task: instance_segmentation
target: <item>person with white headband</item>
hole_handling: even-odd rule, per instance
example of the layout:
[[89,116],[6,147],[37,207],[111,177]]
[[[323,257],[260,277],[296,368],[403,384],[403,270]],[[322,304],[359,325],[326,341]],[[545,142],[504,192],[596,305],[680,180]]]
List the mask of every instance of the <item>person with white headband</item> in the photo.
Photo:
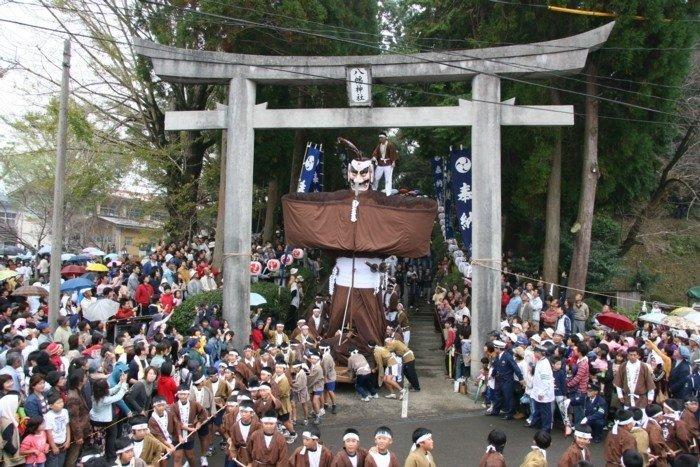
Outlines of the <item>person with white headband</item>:
[[412,435],[413,444],[404,464],[404,467],[437,467],[431,452],[434,448],[434,442],[432,432],[425,428],[417,428]]
[[289,459],[289,467],[330,467],[333,456],[330,450],[324,446],[319,442],[320,438],[320,433],[318,429],[314,427],[310,427],[302,433],[303,445],[295,450]]
[[176,431],[173,419],[169,412],[166,400],[160,396],[155,396],[152,400],[152,405],[153,409],[151,416],[148,420],[148,425],[150,433],[159,441],[165,445],[170,450],[175,450],[173,439],[176,439],[175,432]]
[[650,460],[656,462],[656,465],[663,466],[668,466],[668,459],[672,453],[668,445],[660,422],[661,422],[664,416],[662,407],[656,404],[652,404],[645,408],[647,417],[645,428],[649,437],[649,448],[650,452],[649,456]]
[[282,355],[278,355],[274,370],[274,374],[271,381],[277,386],[280,404],[280,409],[278,409],[278,416],[279,420],[284,426],[288,432],[288,444],[292,444],[296,440],[297,436],[291,418],[292,411],[291,392],[291,385],[287,376],[287,370],[288,366],[285,361]]
[[318,346],[322,353],[321,364],[324,376],[324,410],[330,408],[331,414],[337,414],[337,409],[335,395],[336,379],[335,362],[330,350],[330,345],[326,344],[323,344]]
[[393,452],[389,451],[389,447],[393,441],[393,437],[391,429],[385,426],[381,426],[376,429],[374,439],[376,445],[369,449],[364,465],[366,467],[399,467],[399,463],[397,457]]
[[[308,403],[310,402],[309,389],[307,383],[307,376],[306,372],[303,368],[303,363],[298,360],[292,361],[291,370],[291,374],[293,378],[292,387],[292,397],[293,401],[292,408],[292,423],[295,424],[299,421],[303,426],[307,424],[308,414]],[[299,420],[298,413],[297,404],[301,405],[303,414],[303,418]]]
[[115,451],[117,455],[117,459],[113,467],[147,467],[147,464],[141,459],[135,456],[134,449],[134,445],[129,438],[118,438],[115,442]]
[[172,416],[175,429],[175,434],[174,438],[177,443],[173,458],[175,467],[181,467],[183,463],[185,457],[191,466],[197,466],[194,451],[195,438],[194,434],[208,418],[206,410],[196,401],[189,400],[190,390],[186,385],[181,384],[177,393],[177,400],[170,406],[170,415]]
[[572,443],[560,459],[557,465],[559,467],[572,467],[578,465],[579,462],[584,461],[590,462],[591,458],[590,452],[588,447],[592,438],[592,431],[589,426],[580,424],[575,426]]
[[547,449],[550,447],[552,439],[550,433],[543,429],[536,432],[533,438],[534,443],[531,447],[531,449],[526,455],[520,467],[534,467],[547,466],[548,463],[547,458]]
[[488,445],[485,452],[480,460],[479,467],[507,467],[503,453],[507,440],[505,432],[494,428],[488,435],[487,440],[489,444]]
[[204,466],[208,465],[207,457],[213,453],[211,446],[213,439],[211,432],[213,423],[213,419],[209,419],[212,416],[216,413],[216,408],[214,402],[214,396],[210,385],[207,385],[207,376],[203,373],[199,373],[194,376],[194,380],[190,390],[190,400],[198,402],[206,412],[207,417],[209,420],[202,424],[197,433],[200,442],[201,450],[200,462]]
[[632,449],[636,449],[636,443],[630,432],[635,423],[633,415],[629,410],[623,409],[619,409],[615,415],[615,421],[612,429],[606,438],[604,446],[604,459],[607,467],[617,466],[621,465],[620,460],[625,450]]
[[150,433],[146,418],[136,417],[130,420],[131,428],[131,433],[130,437],[134,447],[134,456],[141,459],[148,465],[156,465],[164,455],[172,453],[174,449],[167,446]]
[[375,399],[379,397],[372,381],[372,373],[368,362],[364,355],[363,356],[355,346],[348,347],[349,356],[347,364],[348,373],[355,377],[355,389],[362,399],[363,401],[368,402],[371,397]]
[[322,406],[322,400],[324,388],[324,378],[322,366],[320,365],[321,357],[316,353],[312,353],[309,358],[309,364],[310,368],[307,380],[308,387],[312,393],[312,406],[315,416],[315,423],[317,424],[321,422],[321,417],[326,413]]
[[365,465],[365,460],[368,452],[360,447],[360,441],[359,432],[355,429],[351,428],[347,428],[344,432],[342,439],[343,443],[343,448],[336,453],[331,464],[331,467],[361,467]]
[[277,415],[275,411],[271,410],[262,415],[261,421],[263,427],[250,435],[247,443],[247,447],[250,458],[249,464],[258,467],[274,467],[280,465],[286,465],[288,459],[287,446],[285,439],[277,429]]
[[243,401],[240,405],[238,412],[240,416],[238,420],[227,418],[222,426],[222,433],[227,443],[227,452],[225,460],[225,467],[236,467],[237,465],[234,459],[246,466],[250,461],[247,449],[247,443],[251,434],[260,429],[262,425],[255,415],[252,401]]
[[662,405],[664,413],[665,414],[661,425],[664,432],[668,432],[667,442],[671,450],[678,452],[691,452],[691,445],[693,445],[693,438],[688,426],[681,418],[682,402],[677,399],[668,399]]
[[691,396],[685,400],[685,407],[681,415],[681,420],[685,422],[691,435],[691,439],[695,441],[690,450],[693,454],[698,454],[699,449],[700,429],[700,424],[697,417],[698,407],[699,406],[697,397]]

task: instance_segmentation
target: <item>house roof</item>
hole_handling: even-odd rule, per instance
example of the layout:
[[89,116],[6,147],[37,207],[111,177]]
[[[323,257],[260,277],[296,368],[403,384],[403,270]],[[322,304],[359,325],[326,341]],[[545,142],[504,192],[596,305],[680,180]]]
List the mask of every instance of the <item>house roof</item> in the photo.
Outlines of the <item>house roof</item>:
[[162,227],[162,223],[154,221],[142,220],[136,220],[125,218],[120,217],[104,216],[98,216],[98,218],[121,227],[140,230],[145,229],[158,229]]

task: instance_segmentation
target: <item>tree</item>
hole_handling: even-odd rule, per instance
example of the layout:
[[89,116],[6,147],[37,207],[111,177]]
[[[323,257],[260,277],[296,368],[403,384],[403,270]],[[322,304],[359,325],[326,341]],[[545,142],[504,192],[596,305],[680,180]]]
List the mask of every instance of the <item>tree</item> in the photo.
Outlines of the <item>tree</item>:
[[[18,243],[30,248],[37,249],[51,233],[51,227],[56,146],[56,135],[58,123],[58,102],[54,98],[44,111],[28,113],[19,119],[5,121],[13,131],[12,143],[0,149],[0,162],[10,202],[31,219],[35,226],[36,244],[29,243],[6,225],[0,227],[4,235],[14,235]],[[68,115],[68,143],[64,205],[64,228],[67,233],[87,232],[86,220],[88,212],[118,186],[122,174],[126,172],[131,164],[131,157],[124,145],[112,143],[110,135],[111,131],[92,122],[94,116],[89,114],[85,108],[71,102]],[[76,247],[84,245],[71,245],[71,235],[66,235],[64,245]]]

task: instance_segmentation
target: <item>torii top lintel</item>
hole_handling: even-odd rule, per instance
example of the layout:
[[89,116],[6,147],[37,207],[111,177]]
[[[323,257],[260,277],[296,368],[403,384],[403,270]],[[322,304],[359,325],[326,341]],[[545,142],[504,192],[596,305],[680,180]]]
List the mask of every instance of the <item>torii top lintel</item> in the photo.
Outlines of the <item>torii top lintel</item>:
[[165,81],[187,83],[224,83],[233,77],[244,77],[260,83],[289,84],[329,84],[346,79],[346,68],[350,66],[369,66],[372,70],[372,77],[375,82],[396,83],[454,81],[461,80],[480,73],[537,77],[576,73],[584,67],[589,52],[599,49],[607,39],[614,25],[610,23],[574,36],[544,42],[477,49],[409,54],[391,54],[348,56],[274,56],[241,54],[185,49],[161,45],[138,38],[134,39],[136,52],[152,60],[155,73]]

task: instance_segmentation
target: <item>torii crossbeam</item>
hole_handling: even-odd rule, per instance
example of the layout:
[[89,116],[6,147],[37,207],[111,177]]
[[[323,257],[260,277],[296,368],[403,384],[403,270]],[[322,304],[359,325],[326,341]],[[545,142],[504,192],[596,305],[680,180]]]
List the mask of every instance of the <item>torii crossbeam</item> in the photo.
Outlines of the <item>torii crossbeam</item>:
[[[473,267],[472,338],[477,344],[485,341],[488,332],[497,328],[500,317],[500,276],[502,248],[501,227],[501,125],[561,126],[574,124],[573,106],[515,106],[513,100],[501,102],[500,75],[534,78],[576,73],[584,68],[588,54],[603,46],[615,23],[609,24],[571,37],[539,43],[459,51],[361,56],[308,57],[304,56],[264,56],[180,49],[135,38],[136,52],[152,60],[155,73],[166,81],[186,83],[229,83],[228,105],[212,111],[166,112],[166,130],[227,129],[223,263],[224,316],[236,331],[235,343],[239,348],[248,343],[250,326],[248,321],[250,281],[248,269],[251,246],[254,130],[259,129],[313,128],[471,127],[473,198],[472,256],[490,267]],[[472,101],[460,100],[455,107],[371,108],[371,84],[454,81],[472,79]],[[256,83],[299,85],[314,84],[339,84],[348,86],[350,108],[328,109],[268,109],[266,104],[256,104]],[[479,368],[480,352],[472,352],[472,367]],[[363,79],[353,78],[360,73]]]

